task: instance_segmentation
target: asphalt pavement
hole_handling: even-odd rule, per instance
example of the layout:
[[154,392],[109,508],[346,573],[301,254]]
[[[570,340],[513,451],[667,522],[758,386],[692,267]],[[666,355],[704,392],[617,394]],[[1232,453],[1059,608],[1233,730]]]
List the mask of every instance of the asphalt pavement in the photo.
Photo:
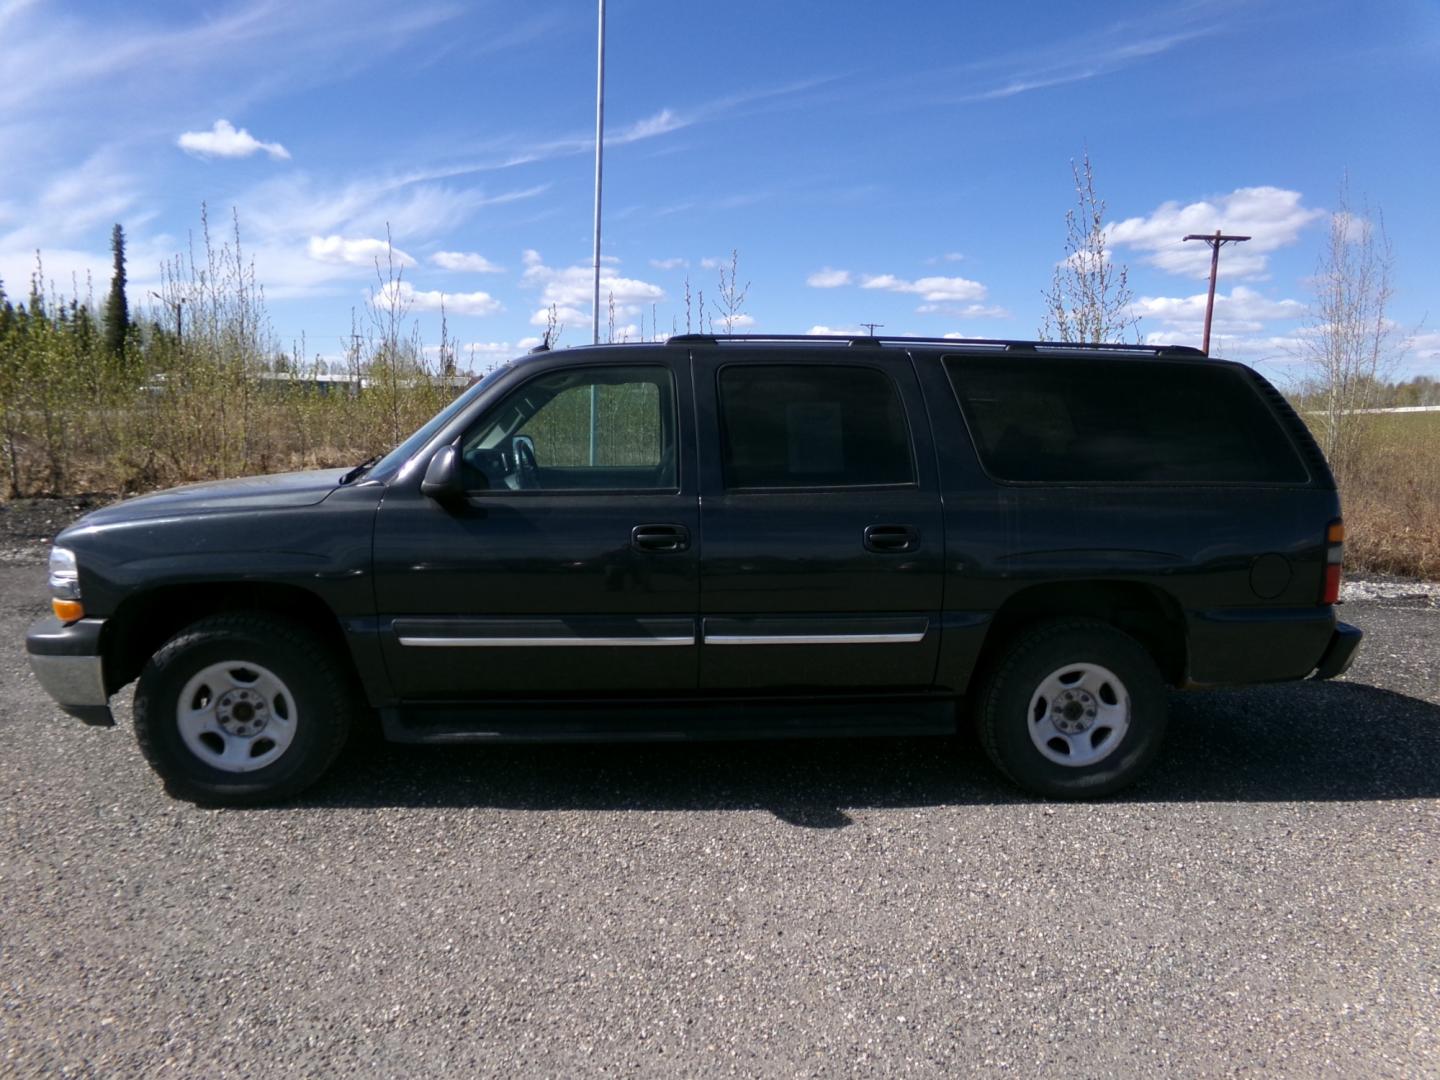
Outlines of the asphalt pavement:
[[996,777],[972,738],[604,747],[404,748],[364,741],[349,748],[330,777],[295,805],[265,810],[204,810],[168,799],[134,746],[125,691],[117,729],[92,730],[56,711],[27,671],[23,628],[44,609],[43,566],[29,559],[0,566],[0,1074],[100,1076],[1197,1076],[1440,1076],[1440,605],[1425,595],[1361,601],[1344,610],[1369,636],[1347,681],[1176,695],[1163,759],[1139,788],[1098,804],[1050,805],[1021,796]]

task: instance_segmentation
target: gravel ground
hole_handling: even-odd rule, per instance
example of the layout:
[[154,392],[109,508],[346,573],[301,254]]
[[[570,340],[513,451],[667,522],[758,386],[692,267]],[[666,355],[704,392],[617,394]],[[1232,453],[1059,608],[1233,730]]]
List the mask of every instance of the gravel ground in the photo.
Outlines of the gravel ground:
[[168,800],[134,748],[125,707],[117,730],[91,730],[53,710],[24,664],[23,627],[45,607],[38,545],[0,565],[0,1075],[152,1076],[713,1075],[1415,1076],[1440,1074],[1440,613],[1428,594],[1350,603],[1345,615],[1370,635],[1348,681],[1176,696],[1168,749],[1143,787],[1101,804],[1049,805],[1022,798],[996,779],[971,740],[882,740],[704,746],[436,749],[357,745],[302,803],[272,810],[204,810]]

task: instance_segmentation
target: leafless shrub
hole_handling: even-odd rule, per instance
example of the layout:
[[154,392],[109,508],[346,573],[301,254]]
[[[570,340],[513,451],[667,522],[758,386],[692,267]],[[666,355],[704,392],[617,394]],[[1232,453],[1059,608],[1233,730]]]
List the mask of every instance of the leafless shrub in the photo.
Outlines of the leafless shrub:
[[1080,162],[1070,161],[1078,206],[1066,212],[1066,258],[1055,267],[1051,288],[1044,294],[1045,314],[1037,334],[1040,339],[1092,343],[1115,342],[1127,337],[1139,341],[1138,319],[1133,312],[1134,297],[1128,285],[1128,268],[1114,262],[1106,245],[1104,218],[1106,203],[1097,195],[1092,163],[1086,150]]

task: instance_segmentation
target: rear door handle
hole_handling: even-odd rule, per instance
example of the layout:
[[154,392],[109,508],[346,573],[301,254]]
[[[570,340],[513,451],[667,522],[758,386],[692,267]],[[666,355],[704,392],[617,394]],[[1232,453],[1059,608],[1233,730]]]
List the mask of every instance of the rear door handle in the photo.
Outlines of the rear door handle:
[[649,552],[684,552],[690,547],[690,532],[686,526],[675,524],[645,524],[635,526],[631,531],[631,545],[638,550]]
[[865,527],[863,534],[865,549],[878,553],[900,553],[912,551],[919,547],[920,537],[919,530],[912,526],[902,525],[877,524]]

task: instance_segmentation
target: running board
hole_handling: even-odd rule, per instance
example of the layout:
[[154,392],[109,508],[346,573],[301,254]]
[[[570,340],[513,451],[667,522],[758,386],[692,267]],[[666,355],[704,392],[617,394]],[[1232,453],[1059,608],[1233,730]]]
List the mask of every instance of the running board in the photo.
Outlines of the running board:
[[498,703],[481,706],[412,706],[380,709],[385,738],[394,742],[431,744],[553,742],[560,743],[694,741],[742,739],[886,736],[953,734],[956,729],[956,703],[951,699],[858,702],[851,700],[833,703],[757,703],[734,701],[699,703]]

